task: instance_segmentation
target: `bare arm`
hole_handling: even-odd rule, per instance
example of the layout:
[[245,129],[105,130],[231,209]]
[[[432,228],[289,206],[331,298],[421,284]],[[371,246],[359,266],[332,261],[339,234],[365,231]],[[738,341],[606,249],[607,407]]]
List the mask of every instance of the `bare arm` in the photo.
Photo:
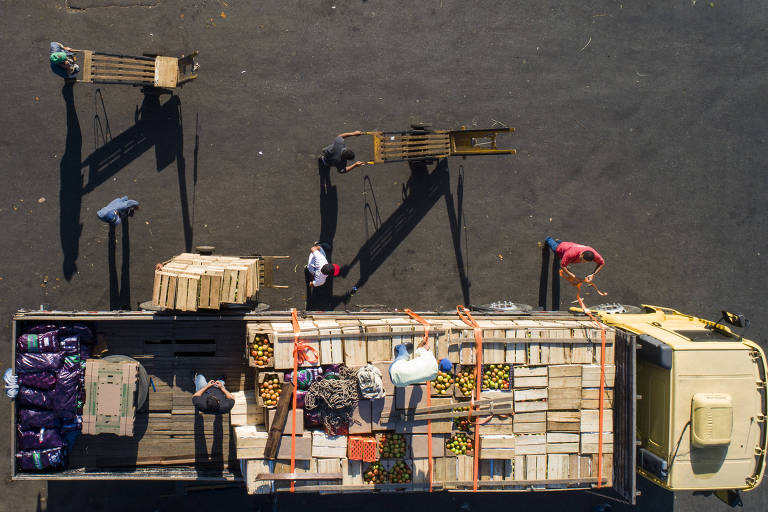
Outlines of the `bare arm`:
[[344,138],[354,136],[358,136],[363,134],[363,132],[359,130],[358,130],[351,132],[347,132],[339,134],[338,136]]
[[353,164],[350,165],[345,168],[345,172],[349,172],[357,167],[361,166],[366,165],[365,162],[359,161],[358,161]]
[[572,278],[576,278],[575,274],[570,271],[567,266],[561,266],[561,268],[566,274]]
[[218,385],[219,388],[223,393],[227,399],[231,399],[234,400],[234,398],[232,394],[222,385]]
[[195,393],[194,392],[193,397],[199,397],[212,386],[215,384],[212,380],[208,384]]
[[590,282],[591,282],[594,277],[600,272],[605,265],[604,263],[602,264],[597,265],[593,273],[585,278],[585,281]]

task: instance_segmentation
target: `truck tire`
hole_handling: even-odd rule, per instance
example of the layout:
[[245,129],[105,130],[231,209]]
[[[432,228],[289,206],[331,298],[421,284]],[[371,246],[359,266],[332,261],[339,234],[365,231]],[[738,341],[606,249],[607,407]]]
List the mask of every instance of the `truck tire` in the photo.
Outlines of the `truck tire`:
[[638,306],[616,303],[604,303],[590,308],[591,311],[595,311],[603,313],[616,314],[640,314],[644,313],[644,309]]

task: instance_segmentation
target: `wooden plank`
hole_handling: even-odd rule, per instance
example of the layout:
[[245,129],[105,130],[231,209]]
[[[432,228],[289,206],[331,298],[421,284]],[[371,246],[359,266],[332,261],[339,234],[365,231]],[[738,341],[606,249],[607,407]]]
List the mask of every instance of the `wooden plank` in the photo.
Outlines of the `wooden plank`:
[[548,383],[546,375],[539,377],[514,377],[513,381],[513,385],[515,389],[524,388],[543,388],[547,387]]
[[293,385],[290,383],[283,383],[281,387],[281,392],[278,401],[276,415],[269,431],[267,443],[264,450],[264,457],[273,461],[276,457],[281,436],[285,427],[289,409],[292,403]]
[[255,479],[257,474],[269,472],[269,462],[263,459],[248,459],[244,461],[245,469],[246,490],[249,495],[260,494],[267,494],[271,493],[272,487],[269,481]]
[[536,434],[522,434],[515,437],[515,449],[517,455],[542,455],[546,454],[546,435]]
[[343,486],[358,485],[363,485],[362,466],[362,461],[350,460],[346,458],[342,459]]
[[526,456],[520,455],[519,454],[514,457],[512,465],[512,471],[510,472],[512,475],[512,480],[519,481],[525,480],[527,473],[525,465],[526,465]]
[[168,289],[165,307],[172,309],[176,309],[177,282],[177,277],[174,275],[169,276]]
[[514,408],[517,413],[523,412],[546,411],[548,408],[548,401],[539,400],[537,401],[530,401],[514,402]]
[[561,377],[580,377],[582,373],[582,365],[578,364],[570,364],[568,365],[558,365],[546,367],[548,370],[548,375],[550,378]]
[[177,58],[158,56],[155,61],[154,76],[155,87],[163,88],[174,88],[177,84],[179,64]]
[[[581,443],[581,447],[580,451],[585,454],[598,453],[599,449],[599,433],[582,433],[580,441]],[[603,432],[603,453],[613,453],[614,436],[612,432]]]

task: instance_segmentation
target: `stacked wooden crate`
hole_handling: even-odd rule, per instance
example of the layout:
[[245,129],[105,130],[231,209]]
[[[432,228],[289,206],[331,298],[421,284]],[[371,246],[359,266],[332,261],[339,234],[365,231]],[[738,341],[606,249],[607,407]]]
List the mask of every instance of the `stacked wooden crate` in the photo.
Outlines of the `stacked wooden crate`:
[[[483,336],[483,365],[509,365],[512,376],[510,390],[484,390],[480,399],[512,398],[515,415],[496,415],[480,426],[480,479],[487,487],[515,489],[534,483],[555,488],[597,481],[599,432],[600,332],[589,321],[573,320],[479,318]],[[423,490],[428,482],[429,458],[426,421],[406,423],[398,419],[402,410],[426,407],[427,387],[394,388],[387,377],[394,346],[404,342],[410,353],[423,337],[423,327],[408,317],[359,317],[341,315],[305,319],[299,320],[300,342],[317,350],[318,362],[304,362],[304,366],[340,364],[356,369],[371,361],[382,373],[385,396],[377,400],[361,400],[349,433],[373,435],[393,431],[407,436],[409,449],[403,460],[413,471],[412,484],[391,489]],[[304,447],[296,471],[342,472],[342,482],[297,482],[297,488],[327,489],[336,492],[371,489],[362,480],[369,463],[347,459],[346,436],[329,436],[319,430],[305,431],[301,439],[310,444],[308,454]],[[433,420],[432,468],[435,488],[470,488],[473,476],[473,456],[452,454],[444,445],[459,428],[452,420]],[[430,347],[438,358],[448,357],[456,368],[473,368],[477,361],[474,331],[461,321],[430,318]],[[260,374],[293,368],[294,327],[288,320],[257,322],[247,330],[267,334],[274,347],[274,366],[260,370]],[[603,478],[611,483],[613,442],[613,330],[606,331],[605,400],[603,418]],[[246,462],[247,479],[258,473],[253,468],[261,468],[261,472],[288,472],[280,455],[277,462]],[[431,398],[431,405],[449,404],[466,405],[466,398],[455,388],[453,396]],[[249,490],[284,489],[287,483],[249,482]],[[260,440],[263,426],[243,439],[250,448],[238,453],[255,456],[253,436]],[[382,461],[386,470],[394,461]],[[263,420],[268,425],[268,412]]]
[[255,297],[259,287],[260,260],[256,258],[247,258],[201,255],[189,253],[183,253],[164,263],[155,273],[152,300],[153,305],[164,308],[185,311],[196,311],[200,309],[219,309],[222,303],[233,303],[242,304]]

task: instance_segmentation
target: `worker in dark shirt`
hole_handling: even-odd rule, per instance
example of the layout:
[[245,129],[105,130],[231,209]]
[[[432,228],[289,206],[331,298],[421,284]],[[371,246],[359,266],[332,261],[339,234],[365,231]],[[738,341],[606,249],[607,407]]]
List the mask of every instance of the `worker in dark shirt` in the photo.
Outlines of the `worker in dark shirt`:
[[194,379],[196,391],[193,396],[192,401],[196,408],[204,413],[221,414],[228,412],[234,407],[234,398],[230,392],[226,389],[223,379],[207,381],[204,376],[195,372]]
[[351,160],[355,158],[355,153],[346,147],[344,138],[363,135],[363,131],[357,130],[358,131],[342,133],[335,138],[334,142],[323,149],[320,158],[324,165],[328,167],[336,167],[339,173],[345,173],[349,172],[355,168],[366,164],[361,161],[357,161],[353,164],[347,166],[347,161]]

